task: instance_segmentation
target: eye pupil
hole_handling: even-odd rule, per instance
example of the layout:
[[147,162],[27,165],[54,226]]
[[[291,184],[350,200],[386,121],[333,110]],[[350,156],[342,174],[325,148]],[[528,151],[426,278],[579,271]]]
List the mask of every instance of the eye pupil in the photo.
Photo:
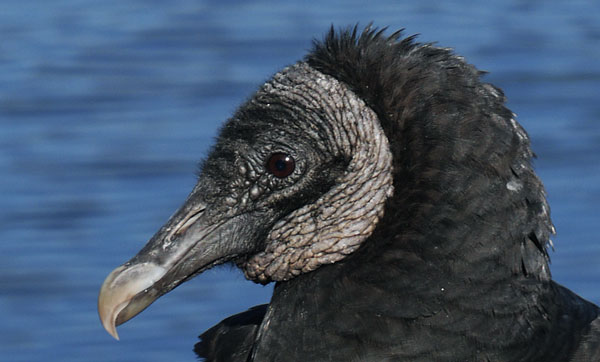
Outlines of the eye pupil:
[[289,155],[285,153],[278,152],[271,155],[268,161],[267,160],[266,168],[268,172],[279,178],[283,178],[288,176],[294,171],[295,167],[295,160]]
[[286,162],[283,160],[280,159],[275,162],[275,168],[279,171],[284,171],[286,167]]

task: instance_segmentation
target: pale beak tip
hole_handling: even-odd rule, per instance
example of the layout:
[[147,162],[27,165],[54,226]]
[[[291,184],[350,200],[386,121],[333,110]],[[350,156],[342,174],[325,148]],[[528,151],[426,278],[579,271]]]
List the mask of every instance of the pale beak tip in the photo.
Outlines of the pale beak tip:
[[116,320],[120,310],[127,304],[123,300],[123,295],[113,288],[114,279],[118,276],[123,267],[121,266],[113,271],[105,280],[101,288],[98,299],[98,312],[100,320],[104,328],[111,336],[117,340],[120,340],[116,329]]
[[106,311],[103,305],[99,303],[99,316],[102,324],[105,330],[113,337],[117,340],[120,340],[116,329],[116,313],[113,311]]
[[155,294],[145,294],[136,300],[133,300],[135,296],[149,288],[166,273],[165,268],[151,263],[143,263],[139,264],[127,264],[119,267],[112,271],[102,284],[98,298],[98,311],[101,322],[106,331],[117,340],[120,340],[115,327],[125,322],[136,315],[144,309],[156,299]]
[[114,339],[119,340],[121,340],[120,339],[117,332],[116,327],[113,322],[113,324],[105,325],[103,322],[103,325],[105,329]]

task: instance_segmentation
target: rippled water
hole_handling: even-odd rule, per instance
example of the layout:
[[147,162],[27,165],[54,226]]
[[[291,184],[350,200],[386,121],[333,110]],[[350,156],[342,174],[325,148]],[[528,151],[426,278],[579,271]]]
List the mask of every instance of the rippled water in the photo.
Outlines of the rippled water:
[[478,3],[417,1],[402,6],[390,0],[366,7],[363,1],[314,1],[295,5],[282,2],[154,1],[7,1],[0,13],[0,327],[0,359],[10,361],[133,361],[195,360],[191,349],[199,333],[227,316],[269,299],[272,287],[255,286],[234,269],[224,267],[210,271],[164,297],[119,330],[122,340],[117,343],[103,331],[96,314],[96,295],[103,279],[112,269],[132,256],[170,215],[194,185],[196,165],[209,146],[221,122],[270,74],[300,58],[310,46],[312,37],[321,37],[331,24],[346,25],[371,22],[394,29],[406,27],[406,34],[421,33],[420,39],[452,47],[481,69],[492,71],[486,79],[505,89],[510,106],[530,133],[538,157],[537,168],[546,185],[557,230],[552,267],[555,279],[600,304],[600,245],[596,234],[600,221],[600,5],[590,2],[495,1]]

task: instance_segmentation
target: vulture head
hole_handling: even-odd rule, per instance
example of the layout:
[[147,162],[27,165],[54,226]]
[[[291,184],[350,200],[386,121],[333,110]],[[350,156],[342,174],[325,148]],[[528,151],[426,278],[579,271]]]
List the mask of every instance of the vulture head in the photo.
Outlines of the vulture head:
[[287,280],[340,260],[353,253],[373,232],[383,214],[386,201],[393,193],[393,165],[389,142],[374,111],[359,97],[340,81],[313,68],[306,62],[300,62],[284,69],[263,85],[249,101],[241,107],[222,129],[215,146],[202,165],[198,182],[182,206],[135,257],[113,271],[104,282],[99,299],[99,310],[102,322],[111,335],[117,336],[115,327],[138,314],[157,298],[194,276],[218,264],[233,262],[243,270],[247,278],[261,284]]

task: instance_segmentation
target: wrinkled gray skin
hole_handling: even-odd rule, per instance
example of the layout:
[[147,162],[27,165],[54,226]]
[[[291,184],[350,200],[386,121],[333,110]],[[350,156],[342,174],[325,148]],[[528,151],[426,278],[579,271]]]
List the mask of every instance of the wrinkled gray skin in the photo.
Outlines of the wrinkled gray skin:
[[[382,214],[385,201],[393,192],[391,157],[388,143],[375,114],[362,100],[332,77],[323,74],[300,62],[275,75],[225,125],[213,150],[205,161],[197,184],[183,205],[136,256],[112,272],[103,283],[99,298],[99,312],[104,328],[117,339],[116,327],[138,314],[156,299],[190,278],[216,265],[232,261],[243,269],[247,278],[259,283],[286,280],[342,259],[357,249],[373,231]],[[295,168],[288,177],[277,177],[268,171],[266,165],[270,157],[277,153],[289,154],[295,161]]]

